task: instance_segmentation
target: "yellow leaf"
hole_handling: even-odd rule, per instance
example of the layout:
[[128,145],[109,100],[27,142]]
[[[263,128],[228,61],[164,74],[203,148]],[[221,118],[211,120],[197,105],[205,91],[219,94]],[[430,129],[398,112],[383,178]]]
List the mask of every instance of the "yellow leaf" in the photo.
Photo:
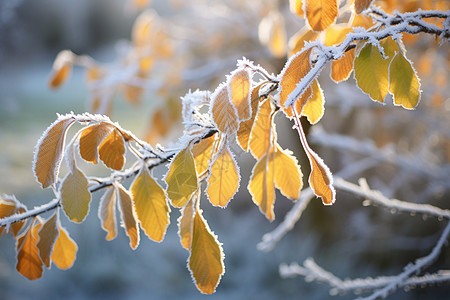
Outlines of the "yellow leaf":
[[325,40],[324,42],[325,46],[331,46],[339,44],[344,41],[347,35],[352,29],[353,28],[342,26],[344,25],[338,24],[340,25],[334,25],[328,28],[325,33]]
[[[309,100],[312,96],[312,92],[313,90],[311,84],[294,104],[294,108],[297,115],[301,115],[304,108],[304,107]],[[294,116],[294,112],[292,111],[292,107],[288,107],[284,112],[287,117],[291,118]]]
[[336,83],[347,80],[350,76],[350,75],[353,70],[353,64],[355,56],[355,49],[353,48],[345,53],[342,57],[337,60],[332,61],[331,66],[331,73],[330,75],[333,81],[337,82]]
[[253,168],[248,187],[248,189],[252,197],[253,202],[258,206],[261,212],[265,214],[266,218],[270,220],[274,220],[274,211],[273,211],[275,199],[275,175],[274,164],[275,154],[272,148],[265,155],[260,158]]
[[251,95],[250,91],[251,81],[251,75],[249,71],[245,69],[241,69],[232,73],[229,78],[228,85],[231,100],[235,107],[237,111],[238,115],[240,121],[244,121],[249,119],[251,115],[250,97]]
[[321,197],[324,205],[331,205],[335,202],[336,194],[335,190],[332,184],[332,175],[329,169],[322,160],[309,146],[299,120],[296,123],[302,145],[308,157],[310,164],[311,168],[311,172],[309,178],[309,184],[314,193],[317,197]]
[[145,46],[149,44],[151,31],[153,22],[154,24],[157,17],[153,10],[147,10],[140,14],[134,23],[132,31],[132,38],[133,44],[137,47],[141,47]]
[[108,167],[115,170],[120,170],[123,168],[125,161],[125,149],[124,140],[120,132],[115,128],[103,141],[100,145],[98,149],[100,158],[105,164]]
[[291,56],[295,54],[303,49],[305,45],[305,42],[312,41],[316,40],[319,36],[319,33],[311,30],[306,26],[303,27],[303,28],[291,37],[288,43],[289,47],[289,55]]
[[187,205],[180,210],[181,215],[178,219],[178,233],[180,237],[180,241],[182,245],[186,250],[190,251],[191,247],[191,243],[193,231],[194,217],[194,206],[198,199],[199,195],[199,191],[198,191],[192,195],[192,199],[188,201]]
[[240,145],[244,151],[248,151],[249,147],[249,140],[251,132],[256,116],[258,112],[259,102],[259,91],[263,84],[262,83],[252,89],[251,100],[251,109],[252,113],[250,118],[246,121],[240,122],[239,127],[237,134],[237,138]]
[[338,13],[337,0],[305,0],[305,10],[307,21],[310,27],[315,31],[322,31],[331,25],[335,20]]
[[117,190],[116,191],[118,198],[119,205],[118,205],[121,218],[122,222],[121,223],[125,230],[126,235],[130,238],[130,246],[134,251],[139,244],[140,240],[140,233],[134,205],[130,193],[119,183],[115,184]]
[[37,244],[37,248],[39,249],[39,255],[42,261],[47,268],[50,268],[51,263],[50,258],[53,251],[53,248],[57,239],[59,235],[58,223],[59,217],[56,210],[52,217],[45,221],[42,226],[38,232],[39,240]]
[[161,187],[150,175],[148,169],[144,166],[134,181],[131,187],[131,192],[133,196],[133,200],[136,210],[137,216],[146,235],[151,239],[159,242],[163,240],[168,226],[170,222],[169,215],[170,209],[166,199],[165,191]]
[[370,6],[373,1],[374,0],[355,0],[354,5],[356,14],[360,14]]
[[85,175],[82,171],[75,167],[72,171],[67,173],[66,177],[62,181],[60,190],[61,196],[61,204],[63,208],[65,213],[69,218],[71,220],[78,223],[82,222],[86,217],[88,213],[91,199],[91,194],[88,188],[88,181]]
[[189,258],[189,268],[191,271],[197,287],[202,293],[209,294],[213,294],[224,272],[224,263],[223,265],[224,256],[222,248],[217,238],[209,228],[200,211],[196,210],[193,227],[191,254]]
[[407,109],[412,109],[416,107],[420,99],[421,92],[419,79],[416,72],[412,66],[411,62],[399,52],[394,57],[389,67],[389,91],[393,96],[394,104],[401,106]]
[[289,198],[295,201],[298,199],[302,186],[302,178],[303,176],[300,170],[297,159],[292,154],[290,151],[281,149],[280,145],[276,145],[276,149],[274,161],[274,170],[275,172],[274,177],[275,185],[281,192],[284,196]]
[[209,162],[212,157],[212,150],[216,135],[214,133],[214,135],[207,138],[202,139],[201,141],[193,145],[192,150],[192,154],[194,158],[195,162],[195,166],[197,174],[198,175],[202,174],[203,172],[207,170],[209,163]]
[[43,272],[43,264],[39,255],[39,251],[36,245],[38,241],[38,237],[37,232],[42,225],[39,223],[35,225],[36,220],[34,219],[28,230],[27,230],[17,237],[16,247],[18,252],[17,255],[17,260],[16,269],[20,274],[24,276],[30,280],[34,280],[40,278]]
[[302,115],[306,116],[308,120],[312,124],[316,124],[322,117],[324,113],[324,95],[322,90],[317,80],[314,80],[311,85],[312,89],[312,95],[304,106],[303,108]]
[[313,48],[309,48],[291,57],[283,69],[281,73],[282,78],[280,82],[281,89],[280,94],[280,104],[284,111],[289,110],[284,108],[284,104],[285,104],[287,100],[289,95],[294,91],[297,85],[304,76],[311,70],[310,57],[311,52]]
[[66,133],[70,126],[75,122],[71,115],[67,115],[59,118],[48,127],[36,145],[33,166],[33,171],[37,180],[42,186],[42,188],[46,188],[54,183],[58,174],[65,142]]
[[211,203],[216,206],[226,207],[229,202],[237,191],[239,186],[240,178],[236,163],[231,154],[228,146],[224,146],[211,166],[211,175],[208,179],[207,195]]
[[113,240],[117,235],[116,207],[116,191],[114,187],[108,187],[105,192],[100,201],[98,213],[99,220],[100,218],[102,228],[107,232],[106,240]]
[[50,88],[55,89],[64,83],[70,76],[72,69],[73,62],[74,58],[74,54],[68,50],[64,50],[59,52],[54,62],[51,76],[50,77],[49,84]]
[[222,132],[226,134],[230,134],[236,132],[239,125],[237,112],[235,106],[231,103],[228,90],[226,85],[220,85],[212,96],[211,113],[214,122],[217,128]]
[[303,0],[290,0],[290,8],[291,12],[295,13],[296,14],[300,17],[303,17],[304,13],[303,9],[302,8],[303,4]]
[[111,132],[115,127],[111,124],[102,122],[97,124],[92,125],[82,130],[80,137],[79,144],[80,154],[82,158],[89,162],[93,162],[95,165],[98,161],[98,148],[102,142]]
[[286,48],[287,40],[285,28],[284,19],[280,12],[273,10],[264,18],[261,21],[258,28],[259,39],[261,43],[268,46],[270,51],[273,56],[280,58],[286,56]]
[[263,102],[260,107],[250,135],[249,147],[252,154],[257,160],[266,153],[270,147],[272,142],[272,132],[273,112],[272,107],[270,102],[270,98],[269,98]]
[[70,236],[64,227],[59,224],[58,226],[59,230],[59,235],[55,243],[51,257],[54,264],[59,268],[64,270],[65,269],[71,268],[76,258],[76,255],[78,248],[77,244],[75,242]]
[[392,43],[389,38],[381,43],[385,51],[385,55],[387,55],[388,59],[383,58],[380,53],[378,47],[374,46],[367,42],[358,54],[357,52],[354,62],[355,77],[358,87],[366,94],[370,96],[372,100],[382,102],[384,102],[384,99],[388,92],[388,87],[389,83],[388,78],[388,73],[389,65],[393,57],[393,52]]
[[189,147],[182,150],[176,155],[171,164],[166,178],[167,185],[167,192],[168,196],[171,201],[173,206],[178,207],[184,207],[192,194],[196,191],[198,186],[195,166],[191,151],[190,151]]
[[[5,199],[1,198],[0,199],[0,218],[8,217],[13,215],[22,213],[26,211],[23,205],[13,196],[4,196]],[[10,225],[10,231],[8,231],[13,233],[14,237],[16,237],[19,232],[23,227],[26,223],[26,221],[16,222]],[[0,227],[0,238],[3,231],[5,227]]]

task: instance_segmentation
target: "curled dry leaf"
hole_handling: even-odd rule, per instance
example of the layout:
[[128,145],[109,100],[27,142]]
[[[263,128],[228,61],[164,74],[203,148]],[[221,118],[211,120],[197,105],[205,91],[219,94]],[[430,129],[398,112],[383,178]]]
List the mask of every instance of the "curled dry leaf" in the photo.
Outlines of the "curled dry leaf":
[[178,221],[178,232],[180,239],[181,244],[186,250],[190,251],[191,247],[193,230],[194,219],[195,209],[194,207],[197,202],[199,198],[199,191],[196,191],[192,196],[192,197],[188,202],[185,207],[180,210],[180,216],[177,221]]
[[192,234],[191,252],[188,265],[194,279],[197,287],[202,293],[209,294],[214,293],[216,288],[220,281],[221,277],[224,273],[224,257],[223,250],[216,236],[210,229],[208,225],[198,209],[196,209],[194,219]]
[[106,240],[113,240],[117,235],[117,230],[116,207],[116,189],[113,187],[108,187],[100,200],[99,208],[98,212],[98,216],[100,220],[102,228],[107,232]]
[[72,70],[73,62],[75,58],[75,54],[68,50],[64,50],[59,52],[54,62],[51,76],[50,77],[49,84],[50,88],[55,89],[62,85],[70,76]]
[[72,115],[67,115],[65,116],[61,116],[53,123],[46,130],[39,140],[35,148],[35,152],[33,164],[33,171],[37,181],[41,184],[44,189],[52,185],[55,181],[58,174],[65,142],[66,132],[75,121]]
[[[0,218],[9,217],[15,214],[17,214],[22,213],[26,211],[24,206],[13,196],[3,196],[3,198],[0,198]],[[15,238],[19,232],[23,227],[26,223],[26,220],[24,221],[12,223],[10,227],[10,232],[12,232]],[[0,227],[0,238],[2,233],[5,228],[6,227]]]
[[135,209],[130,193],[119,183],[115,183],[116,192],[118,197],[118,204],[119,210],[121,217],[122,223],[126,234],[129,238],[130,242],[130,246],[134,251],[139,244],[140,240],[140,233],[137,220]]
[[36,245],[39,238],[37,233],[41,226],[39,222],[36,223],[36,218],[34,218],[28,229],[18,236],[17,237],[16,245],[17,253],[17,260],[16,269],[20,274],[24,276],[30,280],[34,280],[40,278],[43,272],[43,264],[39,255],[39,250]]
[[55,243],[59,235],[59,230],[58,226],[59,218],[58,210],[56,210],[54,214],[47,220],[43,223],[38,233],[39,240],[37,244],[37,248],[39,249],[39,255],[42,261],[47,268],[50,268],[51,261],[51,257]]

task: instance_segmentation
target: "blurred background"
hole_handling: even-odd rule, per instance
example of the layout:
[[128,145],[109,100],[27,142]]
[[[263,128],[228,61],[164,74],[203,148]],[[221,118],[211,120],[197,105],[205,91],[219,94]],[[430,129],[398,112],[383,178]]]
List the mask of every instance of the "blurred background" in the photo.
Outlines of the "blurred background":
[[[283,67],[289,48],[275,50],[263,36],[277,35],[283,44],[304,26],[304,20],[292,13],[286,1],[193,1],[61,0],[1,0],[0,9],[0,194],[14,195],[29,208],[51,201],[52,191],[42,190],[34,179],[31,167],[34,147],[41,134],[56,118],[57,113],[83,113],[107,105],[111,119],[153,144],[174,141],[182,133],[179,121],[180,98],[190,90],[203,89],[213,90],[235,67],[236,61],[244,56],[277,75]],[[276,228],[293,204],[278,192],[275,207],[276,220],[270,224],[253,204],[246,187],[255,160],[236,146],[233,150],[238,158],[242,179],[239,191],[226,210],[212,207],[203,199],[204,216],[224,246],[226,272],[215,294],[203,297],[197,290],[186,267],[188,253],[180,246],[176,225],[179,212],[173,208],[168,234],[160,245],[143,236],[137,251],[130,250],[124,233],[112,242],[107,242],[96,214],[100,193],[94,193],[90,214],[84,224],[76,225],[63,218],[64,224],[79,247],[77,259],[72,269],[63,272],[54,266],[36,281],[30,281],[15,271],[15,240],[9,235],[2,236],[0,243],[0,299],[187,299],[191,298],[230,299],[327,299],[331,297],[327,287],[315,282],[310,283],[301,278],[280,278],[278,268],[281,263],[301,262],[312,256],[318,264],[343,279],[398,274],[406,264],[429,253],[439,238],[445,222],[432,218],[391,212],[379,207],[362,207],[363,199],[338,190],[336,205],[324,207],[319,200],[313,200],[294,229],[269,252],[258,251],[256,247],[264,234]],[[422,81],[422,98],[417,110],[409,111],[393,106],[389,95],[385,105],[374,103],[356,87],[353,76],[346,82],[336,84],[329,79],[329,69],[323,71],[320,80],[327,101],[325,115],[320,123],[308,129],[311,146],[319,153],[333,172],[352,182],[364,176],[372,188],[379,190],[388,197],[450,209],[450,117],[449,58],[448,43],[438,48],[433,38],[421,35],[406,44],[409,59],[413,61]],[[132,90],[114,76],[121,72],[125,74],[133,57],[131,47],[137,43],[136,20],[143,10],[140,5],[148,9],[154,33],[151,66],[146,74],[137,76],[145,82],[143,89]],[[92,66],[75,66],[68,81],[56,90],[49,89],[49,81],[53,62],[58,53],[66,48],[78,55],[88,55],[100,66],[115,93],[106,96],[85,77]],[[309,165],[291,123],[280,114],[276,118],[280,144],[294,152],[302,167],[305,183],[309,173]],[[395,292],[394,299],[431,299],[450,295],[450,288],[446,284]],[[450,268],[450,250],[446,246],[438,260],[430,267],[429,272]],[[84,165],[89,175],[105,176],[107,168]],[[337,299],[353,299],[355,294],[333,296]]]

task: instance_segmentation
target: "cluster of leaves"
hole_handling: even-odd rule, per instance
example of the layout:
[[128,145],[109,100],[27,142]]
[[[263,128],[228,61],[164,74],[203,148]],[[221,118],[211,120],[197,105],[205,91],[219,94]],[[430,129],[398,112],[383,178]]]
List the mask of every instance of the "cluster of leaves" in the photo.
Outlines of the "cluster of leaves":
[[[282,110],[287,118],[293,119],[311,168],[309,184],[314,193],[326,205],[334,204],[336,197],[331,173],[320,157],[310,148],[300,122],[302,115],[313,125],[323,117],[325,98],[317,78],[325,62],[331,62],[331,78],[338,82],[348,79],[353,70],[358,87],[376,101],[383,102],[387,93],[392,93],[395,104],[412,110],[421,98],[419,80],[411,63],[406,57],[399,32],[408,32],[409,27],[399,27],[398,31],[389,31],[383,22],[374,22],[360,14],[370,8],[371,1],[357,1],[351,6],[344,6],[342,13],[350,13],[351,22],[336,24],[339,10],[336,0],[324,1],[293,1],[296,13],[306,16],[308,29],[298,37],[291,57],[278,75],[271,75],[263,68],[245,59],[238,61],[237,67],[213,92],[196,90],[183,96],[181,114],[185,128],[184,133],[175,146],[169,149],[155,149],[105,116],[89,114],[60,116],[44,133],[36,147],[33,169],[37,180],[43,188],[53,188],[56,199],[43,210],[29,210],[13,197],[4,197],[0,203],[0,215],[16,237],[18,253],[17,270],[29,279],[41,278],[44,264],[49,269],[52,260],[59,268],[70,268],[75,258],[77,246],[60,223],[60,207],[71,221],[81,223],[89,213],[92,192],[106,189],[99,203],[98,214],[102,228],[107,232],[106,239],[111,240],[118,235],[116,210],[119,209],[121,222],[133,250],[140,244],[140,228],[151,239],[158,242],[163,240],[169,223],[170,206],[181,209],[178,226],[181,245],[189,251],[188,266],[199,291],[210,294],[214,292],[224,272],[224,256],[221,244],[210,229],[201,209],[202,194],[213,206],[226,207],[239,188],[241,177],[231,146],[237,144],[243,150],[252,154],[256,161],[247,186],[253,201],[269,221],[274,219],[275,188],[292,201],[298,199],[302,186],[302,173],[297,160],[290,151],[278,144],[274,116]],[[88,57],[76,55],[68,51],[61,52],[54,64],[51,86],[56,87],[66,81],[74,64],[86,66],[88,79],[93,85],[93,110],[106,113],[113,94],[120,90],[131,101],[137,100],[142,92],[140,80],[149,75],[155,57],[169,55],[158,31],[150,31],[154,39],[148,39],[152,17],[145,13],[137,20],[133,34],[133,45],[122,66],[131,66],[124,74],[124,78],[116,78],[117,72],[107,72]],[[114,173],[108,178],[88,177],[77,165],[77,157],[95,165],[100,161]],[[272,17],[274,21],[263,26],[272,26],[271,35],[267,40],[274,54],[281,53],[279,46],[282,34],[276,29],[279,19]],[[165,178],[159,181],[152,174],[154,168],[166,163],[168,168]],[[67,132],[76,122],[83,126],[66,146]],[[60,166],[64,156],[69,171],[62,179],[59,175]],[[127,168],[125,159],[127,151],[136,156],[136,161]],[[56,209],[48,219],[42,220],[39,215],[51,209]],[[309,42],[320,36],[325,37],[324,45],[319,41]],[[129,178],[134,178],[128,188],[123,181]],[[368,29],[354,29],[359,24]]]

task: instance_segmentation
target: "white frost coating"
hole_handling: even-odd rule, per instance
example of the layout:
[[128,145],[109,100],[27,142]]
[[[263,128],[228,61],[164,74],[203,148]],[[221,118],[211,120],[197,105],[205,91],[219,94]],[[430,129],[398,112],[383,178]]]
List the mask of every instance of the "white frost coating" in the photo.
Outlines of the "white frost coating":
[[189,91],[184,97],[181,97],[182,103],[182,114],[183,122],[187,124],[194,123],[198,122],[203,123],[203,119],[199,117],[200,114],[199,109],[201,106],[210,104],[211,99],[211,95],[210,91],[201,91],[197,89],[197,90],[193,92]]
[[57,207],[59,204],[59,199],[53,199],[53,200],[43,205],[36,207],[33,209],[19,214],[15,214],[11,216],[3,218],[0,218],[0,227],[5,226],[28,219],[28,218],[33,217],[53,209]]

